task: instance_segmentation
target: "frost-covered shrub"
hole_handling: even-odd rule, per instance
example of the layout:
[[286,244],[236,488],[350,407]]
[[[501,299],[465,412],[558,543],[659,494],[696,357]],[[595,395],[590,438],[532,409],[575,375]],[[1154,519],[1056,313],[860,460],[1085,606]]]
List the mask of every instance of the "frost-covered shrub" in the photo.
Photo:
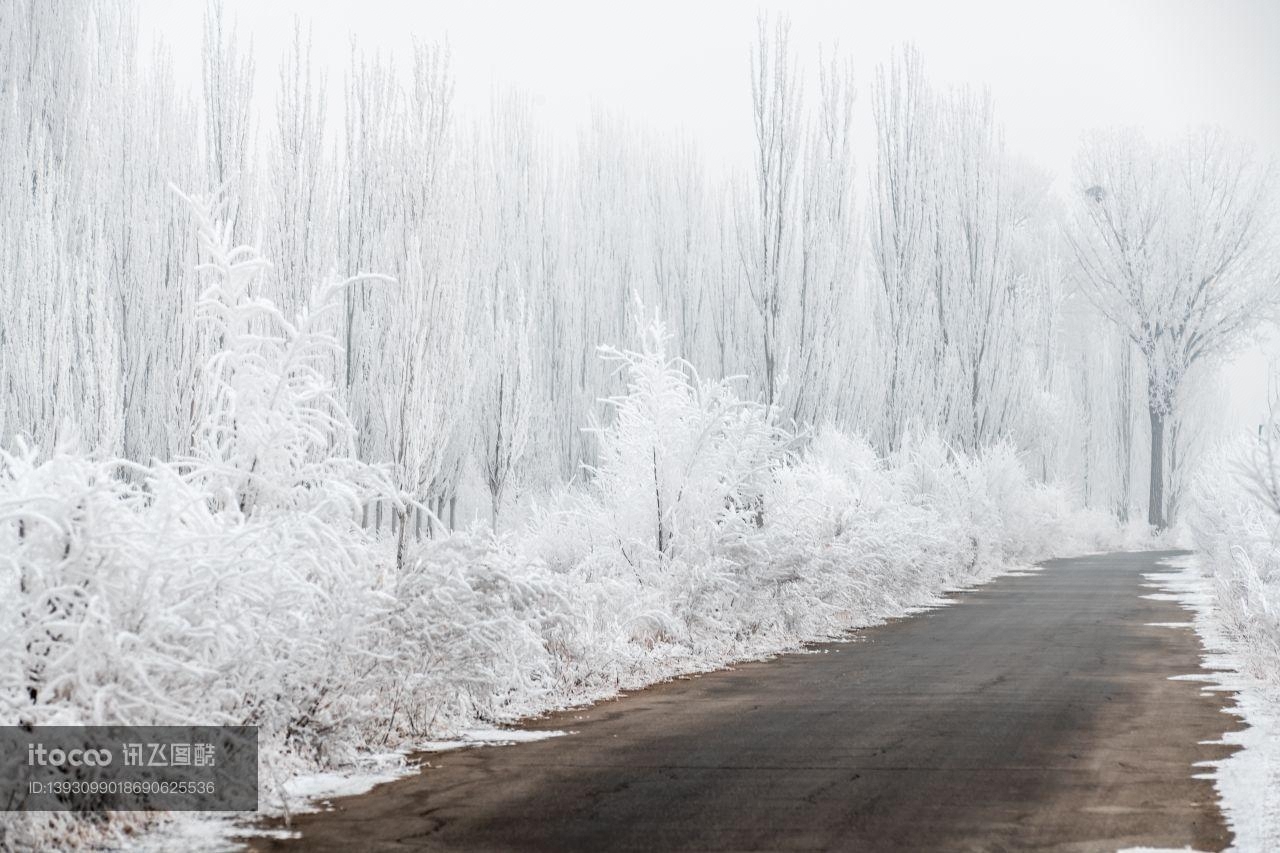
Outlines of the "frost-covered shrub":
[[[576,676],[558,687],[570,696],[587,696],[603,682],[591,674],[613,671],[618,686],[644,681],[655,673],[702,667],[834,634],[933,602],[943,589],[979,581],[1012,564],[1062,553],[1078,546],[1078,538],[1058,539],[1081,527],[1061,490],[1032,482],[1012,450],[1000,447],[971,460],[930,437],[884,461],[863,440],[828,429],[817,433],[799,455],[773,433],[750,463],[752,511],[741,513],[714,477],[703,488],[717,500],[688,503],[707,514],[681,518],[687,528],[705,531],[691,546],[671,547],[666,557],[644,538],[656,532],[655,454],[661,475],[665,451],[682,460],[679,472],[705,470],[700,453],[717,459],[718,445],[688,440],[709,433],[688,373],[668,365],[653,344],[623,362],[645,370],[610,406],[628,412],[601,429],[602,461],[591,486],[547,498],[528,529],[508,540],[508,547],[523,548],[531,560],[568,579],[580,612],[591,613],[568,633],[580,641],[575,651],[558,641],[558,671]],[[637,507],[650,519],[640,535],[618,535]],[[670,435],[667,451],[654,442]]]
[[[259,726],[265,800],[295,769],[350,759],[379,710],[379,689],[388,677],[384,651],[398,642],[391,632],[396,602],[387,589],[382,546],[356,523],[358,502],[373,496],[389,499],[381,472],[344,456],[351,429],[320,364],[335,346],[322,318],[333,315],[334,287],[317,288],[311,306],[292,324],[249,293],[248,284],[259,264],[250,250],[229,250],[214,241],[220,231],[206,210],[196,209],[207,251],[215,258],[216,281],[205,291],[200,310],[215,330],[216,350],[205,368],[205,393],[189,457],[145,466],[84,456],[68,445],[46,456],[33,449],[0,450],[0,722],[38,724],[249,724]],[[59,847],[88,826],[68,819],[43,822],[20,816],[0,820],[0,846]]]
[[171,466],[157,465],[125,480],[113,464],[60,452],[43,461],[31,452],[0,455],[0,718],[10,724],[248,724],[260,726],[266,794],[272,781],[297,763],[290,755],[311,763],[339,756],[368,716],[369,671],[384,628],[373,618],[383,600],[369,576],[376,546],[356,527],[303,513],[265,513],[248,519],[233,510],[218,510]]
[[0,596],[0,623],[6,644],[0,709],[3,719],[40,724],[83,722],[163,723],[234,722],[263,725],[265,735],[320,740],[349,713],[340,697],[351,677],[352,657],[373,646],[364,615],[377,604],[367,567],[375,564],[375,545],[356,525],[303,513],[267,513],[250,520],[233,510],[214,510],[204,494],[167,465],[146,469],[125,480],[114,465],[60,452],[41,463],[31,452],[0,455],[0,581],[7,594]]
[[773,465],[779,460],[787,436],[773,425],[763,404],[738,399],[730,380],[700,381],[691,364],[667,354],[668,334],[658,318],[641,327],[642,350],[626,351],[602,347],[602,358],[615,364],[625,380],[625,392],[605,400],[607,423],[594,429],[599,443],[599,463],[591,470],[598,509],[608,517],[603,520],[629,561],[642,562],[715,554],[720,541],[741,531],[760,511],[761,492]]
[[[1033,482],[1012,447],[1007,444],[998,444],[987,448],[967,465],[971,491],[983,495],[986,499],[981,505],[984,515],[981,519],[974,518],[990,531],[989,543],[1006,559],[1032,562],[1059,551],[1072,539],[1071,525],[1075,513],[1066,494],[1057,486]],[[1114,527],[1108,522],[1103,522],[1102,529]]]
[[253,295],[254,281],[268,265],[252,247],[230,247],[230,224],[219,222],[205,202],[187,199],[195,218],[200,249],[206,260],[199,266],[211,279],[198,301],[197,320],[216,345],[202,372],[202,412],[196,425],[190,457],[182,461],[189,478],[222,505],[233,506],[248,515],[263,507],[287,509],[330,517],[355,514],[361,498],[371,491],[391,491],[378,471],[353,460],[355,430],[328,375],[328,367],[342,352],[333,330],[341,314],[343,290],[359,279],[321,281],[311,291],[309,303],[290,321],[272,301]]
[[1219,620],[1233,639],[1242,645],[1244,662],[1255,674],[1268,680],[1274,685],[1280,685],[1280,517],[1263,497],[1249,490],[1218,460],[1219,464],[1207,464],[1193,487],[1193,511],[1190,525],[1203,567],[1212,577]]
[[391,650],[396,662],[390,674],[392,716],[403,714],[402,731],[418,736],[478,719],[492,722],[512,717],[509,702],[526,711],[554,691],[555,650],[568,649],[575,639],[580,618],[573,603],[574,591],[566,579],[491,537],[457,534],[421,545],[412,564],[397,575],[392,591],[395,601]]

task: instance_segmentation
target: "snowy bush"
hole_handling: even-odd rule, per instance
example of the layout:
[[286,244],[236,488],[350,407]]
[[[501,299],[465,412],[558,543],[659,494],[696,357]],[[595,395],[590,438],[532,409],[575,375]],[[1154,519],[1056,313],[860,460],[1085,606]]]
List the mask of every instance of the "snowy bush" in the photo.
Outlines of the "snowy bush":
[[290,322],[271,300],[253,295],[253,284],[267,264],[251,247],[230,248],[230,224],[217,222],[214,211],[201,202],[187,199],[195,218],[199,247],[207,260],[197,268],[213,274],[198,303],[197,320],[217,346],[203,368],[203,412],[196,427],[191,456],[184,461],[189,477],[221,504],[249,515],[259,508],[291,509],[327,517],[356,514],[361,497],[372,490],[391,491],[375,470],[352,461],[355,431],[328,375],[328,365],[342,350],[332,329],[341,313],[343,290],[369,275],[343,281],[327,279],[312,289],[309,303]]
[[1200,574],[1201,578],[1179,577],[1164,585],[1195,610],[1195,625],[1206,649],[1206,667],[1226,671],[1218,678],[1232,690],[1233,713],[1242,716],[1245,729],[1227,734],[1223,740],[1242,747],[1217,765],[1213,777],[1222,797],[1226,819],[1234,835],[1236,850],[1275,850],[1280,844],[1280,814],[1275,797],[1280,788],[1280,763],[1276,759],[1280,736],[1280,537],[1280,467],[1275,444],[1280,435],[1273,398],[1273,418],[1259,434],[1222,449],[1199,472],[1192,486],[1189,524],[1198,553],[1183,575]]
[[632,562],[665,561],[714,554],[725,539],[740,532],[760,510],[761,491],[772,466],[780,460],[787,436],[771,424],[765,406],[737,398],[730,380],[702,382],[689,362],[667,355],[669,339],[662,322],[656,318],[640,328],[642,351],[622,351],[603,346],[601,356],[623,374],[626,392],[606,400],[608,426],[595,428],[599,443],[599,462],[591,471],[605,526],[617,536],[624,555]]
[[[178,461],[147,466],[87,457],[68,445],[46,456],[22,446],[0,455],[0,720],[12,724],[246,724],[259,726],[265,794],[295,768],[348,758],[371,714],[395,605],[379,572],[383,547],[355,522],[359,502],[375,495],[389,500],[382,473],[345,457],[351,427],[319,365],[336,344],[323,323],[334,307],[334,286],[317,288],[311,306],[292,324],[248,290],[260,262],[250,249],[227,250],[209,210],[195,208],[215,276],[199,308],[220,342],[204,371],[206,393],[190,455]],[[68,823],[15,816],[0,824],[0,846],[48,846],[44,831],[67,832]]]
[[303,513],[265,513],[250,519],[233,510],[216,510],[207,496],[169,466],[158,465],[125,480],[113,464],[60,452],[42,462],[31,452],[0,455],[0,635],[5,646],[0,674],[0,720],[32,724],[247,724],[260,726],[265,782],[285,771],[271,767],[285,754],[303,755],[312,763],[352,740],[348,732],[368,715],[361,703],[370,686],[363,678],[379,645],[379,592],[363,576],[373,564],[374,544],[354,525]]
[[[1197,479],[1193,492],[1194,509],[1190,525],[1203,567],[1213,581],[1217,614],[1226,632],[1245,652],[1241,656],[1254,675],[1264,678],[1276,689],[1280,689],[1280,516],[1268,498],[1246,485],[1257,481],[1252,475],[1271,476],[1269,460],[1265,468],[1258,468],[1252,440],[1242,455],[1244,472],[1236,471],[1222,458],[1207,466]],[[1245,473],[1244,482],[1238,473]]]
[[527,711],[552,694],[555,677],[553,651],[574,635],[579,620],[568,581],[489,537],[458,534],[420,546],[413,564],[399,574],[391,590],[394,597],[392,646],[386,650],[394,663],[386,681],[391,692],[388,724],[405,734],[419,737],[477,720],[495,722],[513,717],[510,702]]

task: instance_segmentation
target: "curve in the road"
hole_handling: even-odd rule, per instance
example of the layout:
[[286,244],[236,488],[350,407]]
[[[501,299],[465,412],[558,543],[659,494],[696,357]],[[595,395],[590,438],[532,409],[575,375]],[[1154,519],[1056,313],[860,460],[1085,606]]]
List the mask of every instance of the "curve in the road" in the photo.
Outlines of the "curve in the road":
[[1226,700],[1176,676],[1200,671],[1199,642],[1192,629],[1164,625],[1190,619],[1175,603],[1151,599],[1141,576],[1156,569],[1160,553],[1146,552],[1050,561],[1041,572],[1002,578],[940,609],[858,633],[856,640],[658,686],[587,709],[548,716],[529,727],[574,730],[572,737],[433,755],[424,772],[336,803],[334,810],[297,818],[298,841],[257,839],[258,849],[296,851],[523,850],[1115,850],[1128,845],[1219,850],[1230,841],[1209,781],[1194,778],[1197,763],[1224,757],[1224,747],[1209,746],[1236,722],[1223,711]]

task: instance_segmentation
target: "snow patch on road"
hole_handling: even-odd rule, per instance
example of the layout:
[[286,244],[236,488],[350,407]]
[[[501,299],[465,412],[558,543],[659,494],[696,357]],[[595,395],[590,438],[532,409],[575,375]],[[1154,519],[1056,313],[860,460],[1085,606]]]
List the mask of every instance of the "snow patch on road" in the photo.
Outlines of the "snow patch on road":
[[519,743],[534,742],[567,735],[574,732],[555,730],[528,730],[489,728],[467,730],[454,739],[428,741],[418,749],[423,752],[438,752],[478,746],[509,745]]

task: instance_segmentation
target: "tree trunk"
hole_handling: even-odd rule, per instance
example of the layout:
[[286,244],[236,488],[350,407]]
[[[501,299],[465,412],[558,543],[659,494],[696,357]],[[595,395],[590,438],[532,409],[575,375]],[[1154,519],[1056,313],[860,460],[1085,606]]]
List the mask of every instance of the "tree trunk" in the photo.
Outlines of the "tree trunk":
[[1165,529],[1164,504],[1164,441],[1165,415],[1153,407],[1149,408],[1151,434],[1150,449],[1150,481],[1148,523],[1158,531]]
[[656,446],[653,450],[653,472],[655,488],[655,498],[657,529],[657,550],[660,558],[666,555],[667,547],[667,540],[660,480],[659,475],[656,450]]
[[395,510],[392,515],[392,526],[397,535],[396,561],[397,571],[403,571],[407,564],[411,545],[410,536],[409,514],[411,511],[408,507]]
[[1119,444],[1120,494],[1117,510],[1117,515],[1122,524],[1130,520],[1130,509],[1132,486],[1133,418],[1132,413],[1133,389],[1133,362],[1131,345],[1127,338],[1121,337],[1121,374],[1118,412],[1119,430]]

